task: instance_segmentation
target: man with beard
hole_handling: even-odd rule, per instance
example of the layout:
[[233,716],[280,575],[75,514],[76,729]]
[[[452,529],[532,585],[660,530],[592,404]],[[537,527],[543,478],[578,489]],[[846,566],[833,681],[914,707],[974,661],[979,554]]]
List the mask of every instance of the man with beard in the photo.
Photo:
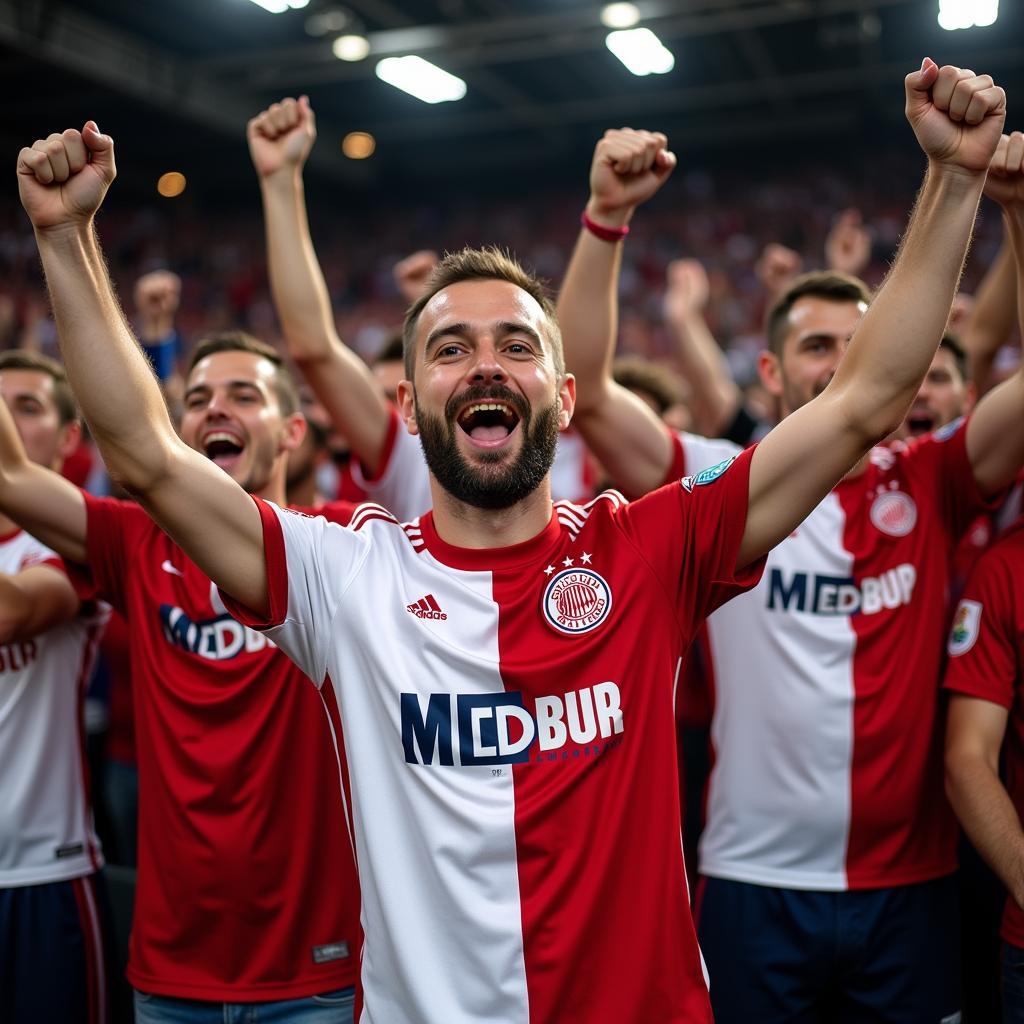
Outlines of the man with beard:
[[[551,502],[549,469],[556,429],[568,426],[575,400],[575,380],[565,372],[554,310],[537,282],[492,252],[466,251],[442,262],[405,320],[408,373],[398,392],[405,427],[423,437],[428,460],[462,495],[432,477],[433,510],[405,527],[385,515],[365,516],[350,529],[289,512],[246,492],[175,436],[152,377],[117,307],[92,225],[114,172],[113,143],[91,123],[20,152],[20,196],[35,228],[69,375],[110,468],[219,586],[224,601],[242,621],[266,631],[341,708],[363,901],[362,1018],[396,1024],[555,1021],[709,1021],[708,992],[690,918],[680,838],[672,694],[678,663],[702,617],[757,581],[765,551],[789,534],[858,457],[902,422],[943,330],[1006,102],[990,79],[927,62],[907,78],[908,113],[929,160],[928,174],[899,259],[829,386],[747,453],[628,505],[612,491],[584,507]],[[605,149],[613,168],[672,168],[663,136],[615,136]],[[589,217],[587,230],[605,236],[616,229]]]
[[[334,711],[272,643],[229,618],[209,579],[136,503],[91,497],[27,457],[6,407],[0,403],[0,510],[62,555],[83,596],[103,596],[126,618],[134,696],[139,778],[138,879],[127,976],[136,991],[136,1021],[146,1024],[168,1021],[221,1022],[227,1006],[257,1006],[261,1020],[286,1024],[346,1024],[351,1021],[359,937],[359,899],[351,845],[344,823]],[[187,374],[181,437],[219,475],[258,495],[284,502],[287,455],[302,441],[304,424],[294,386],[274,349],[240,332],[230,332],[199,342]],[[347,521],[350,507],[326,506],[323,513]]]
[[[352,476],[356,486],[403,521],[425,512],[431,505],[429,476],[419,441],[402,428],[400,413],[387,396],[395,377],[376,365],[372,370],[338,336],[327,288],[313,246],[306,213],[302,169],[316,138],[315,119],[307,97],[278,102],[249,121],[247,133],[251,158],[259,176],[266,229],[269,278],[288,351],[329,414],[336,430],[348,440],[353,457]],[[584,500],[594,494],[586,450],[574,431],[559,435],[551,485],[555,499]],[[434,254],[418,251],[396,267],[396,276],[406,298],[415,299]]]
[[[714,709],[711,734],[715,757],[707,794],[707,824],[701,839],[698,932],[713,982],[711,992],[716,1021],[766,1024],[803,1019],[907,1021],[952,1019],[959,1009],[959,984],[955,824],[942,792],[939,681],[954,546],[984,506],[1012,480],[1024,462],[1024,374],[984,397],[968,421],[952,421],[936,433],[866,453],[798,528],[770,553],[760,586],[712,614],[708,626]],[[580,394],[575,416],[583,437],[620,485],[637,495],[706,466],[707,439],[673,434],[610,378],[620,246],[582,231],[560,296],[559,312]],[[873,298],[860,280],[832,271],[798,277],[770,311],[760,369],[765,387],[780,400],[786,426],[828,393],[856,351],[856,337],[893,282]],[[634,169],[620,176],[598,152],[592,170],[591,216],[605,224],[625,223],[658,183]],[[937,352],[910,412],[930,426],[955,413],[964,393],[947,343]],[[922,295],[908,298],[904,316],[934,300]],[[934,90],[955,89],[953,68]],[[829,442],[820,438],[808,458],[821,458]]]

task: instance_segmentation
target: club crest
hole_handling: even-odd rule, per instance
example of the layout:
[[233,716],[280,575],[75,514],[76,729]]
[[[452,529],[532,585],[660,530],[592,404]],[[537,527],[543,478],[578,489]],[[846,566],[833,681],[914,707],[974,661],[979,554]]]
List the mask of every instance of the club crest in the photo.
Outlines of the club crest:
[[604,578],[590,569],[564,569],[551,578],[545,589],[542,602],[543,613],[548,623],[559,632],[570,635],[576,635],[588,632],[598,627],[607,617],[612,604],[611,590]]
[[910,496],[898,490],[884,492],[874,499],[870,511],[870,519],[874,526],[881,532],[893,537],[902,537],[907,535],[914,529],[917,519],[917,510],[916,505]]

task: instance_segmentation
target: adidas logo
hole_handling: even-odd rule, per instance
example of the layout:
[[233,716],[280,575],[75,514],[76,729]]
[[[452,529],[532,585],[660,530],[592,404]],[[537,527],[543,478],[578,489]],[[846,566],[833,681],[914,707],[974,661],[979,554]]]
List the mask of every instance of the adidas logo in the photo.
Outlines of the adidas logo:
[[429,594],[415,602],[407,605],[407,611],[417,617],[423,619],[446,620],[448,616],[443,612],[432,594]]

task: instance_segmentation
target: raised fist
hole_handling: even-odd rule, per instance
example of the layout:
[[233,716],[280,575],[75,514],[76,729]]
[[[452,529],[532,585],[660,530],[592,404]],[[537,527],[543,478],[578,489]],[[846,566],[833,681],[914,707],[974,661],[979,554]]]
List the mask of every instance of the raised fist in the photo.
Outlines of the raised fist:
[[112,138],[100,133],[95,121],[88,121],[81,131],[69,129],[36,142],[20,151],[17,163],[18,184],[21,201],[35,229],[42,231],[91,221],[116,173]]
[[599,223],[617,222],[622,223],[629,219],[634,208],[655,194],[676,166],[676,156],[667,148],[668,140],[664,134],[623,128],[618,130],[608,130],[596,146],[590,172],[591,197],[588,206],[588,213]]
[[839,214],[825,241],[825,249],[826,263],[830,269],[856,276],[860,275],[869,262],[871,253],[871,234],[863,224],[860,212],[855,209],[848,209]]
[[667,321],[674,323],[684,321],[702,311],[706,306],[709,296],[709,282],[705,267],[696,259],[679,259],[670,263],[667,269],[667,287],[664,299],[664,314]]
[[166,323],[169,330],[180,302],[181,280],[178,275],[166,270],[159,270],[145,274],[137,280],[134,290],[134,302],[139,315],[147,322]]
[[755,266],[757,276],[768,295],[773,300],[788,288],[791,282],[802,271],[802,259],[797,252],[785,246],[773,242],[766,245]]
[[1006,208],[1024,209],[1024,132],[1014,132],[1001,137],[990,165],[985,187],[985,194]]
[[248,122],[247,137],[251,158],[259,176],[266,178],[282,170],[291,171],[300,168],[304,163],[316,138],[315,118],[307,96],[302,96],[298,100],[287,98],[275,103]]
[[394,280],[404,298],[412,305],[423,293],[427,279],[438,262],[438,254],[431,250],[419,250],[395,264],[393,271]]
[[1005,117],[1005,94],[988,75],[976,75],[973,71],[949,65],[940,68],[929,58],[925,58],[920,69],[906,76],[906,115],[924,152],[934,162],[978,175],[987,171],[1000,137]]

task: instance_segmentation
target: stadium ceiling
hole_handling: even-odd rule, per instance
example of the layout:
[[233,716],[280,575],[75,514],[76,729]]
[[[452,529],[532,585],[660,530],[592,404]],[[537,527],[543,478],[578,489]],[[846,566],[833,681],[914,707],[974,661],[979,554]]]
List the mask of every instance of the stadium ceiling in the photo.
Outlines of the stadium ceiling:
[[[53,118],[91,98],[116,119],[122,111],[194,126],[214,152],[216,135],[237,148],[247,117],[282,95],[309,94],[318,115],[320,138],[311,167],[339,181],[371,183],[387,166],[464,180],[578,159],[604,128],[623,124],[667,130],[676,149],[749,148],[812,138],[871,137],[874,129],[899,120],[901,77],[925,55],[991,72],[1024,92],[1024,14],[1019,0],[1002,0],[999,22],[988,28],[945,33],[936,22],[937,0],[635,0],[642,20],[676,56],[669,74],[635,78],[607,51],[598,3],[575,0],[344,0],[311,0],[305,8],[274,15],[245,0],[0,0],[0,82],[25,101],[8,106],[4,142],[23,130],[20,121],[45,109]],[[467,81],[464,100],[430,106],[395,90],[374,76],[377,59],[415,52]],[[340,139],[353,129],[371,132],[379,145],[374,159],[355,164],[340,153]],[[355,31],[369,39],[370,55],[358,63],[341,62],[331,53],[334,36]],[[327,13],[343,28],[315,37],[307,27]]]

